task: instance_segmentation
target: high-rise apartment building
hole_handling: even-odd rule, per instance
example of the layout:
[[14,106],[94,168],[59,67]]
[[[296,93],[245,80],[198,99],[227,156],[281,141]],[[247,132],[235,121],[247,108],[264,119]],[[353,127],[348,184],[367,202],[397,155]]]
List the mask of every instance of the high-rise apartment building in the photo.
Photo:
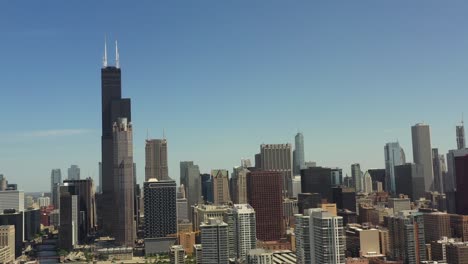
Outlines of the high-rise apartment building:
[[229,190],[229,186],[228,171],[226,170],[220,169],[218,170],[212,170],[211,172],[213,184],[214,204],[219,205],[225,204],[231,201],[230,196]]
[[294,161],[294,175],[298,175],[300,174],[300,170],[305,168],[305,163],[304,154],[305,156],[304,149],[304,138],[302,133],[297,133],[295,137],[295,146],[293,159]]
[[353,186],[355,187],[356,192],[362,192],[364,189],[363,173],[360,167],[360,163],[356,163],[351,165],[351,173],[353,182]]
[[456,134],[457,148],[458,150],[465,149],[466,145],[465,140],[465,135],[464,124],[463,119],[461,123],[461,124],[456,126]]
[[168,168],[167,147],[167,139],[147,139],[145,146],[145,180],[147,181],[150,179],[154,178],[158,180],[169,180]]
[[208,221],[203,223],[200,225],[201,235],[201,244],[203,245],[202,252],[202,264],[229,264],[228,251],[228,225],[221,220],[217,219],[208,219]]
[[61,183],[62,182],[61,171],[60,169],[52,169],[51,174],[51,192],[52,204],[53,204],[55,208],[59,208],[59,186]]
[[411,202],[409,198],[389,198],[388,201],[388,207],[392,209],[393,209],[394,214],[396,214],[402,211],[409,210],[411,209]]
[[188,207],[190,220],[192,220],[191,207],[197,204],[201,201],[202,192],[201,191],[201,178],[200,173],[199,166],[194,164],[193,161],[181,161],[180,164],[180,184],[184,184],[188,203]]
[[459,264],[468,263],[468,243],[464,242],[455,242],[447,245],[446,248],[447,263],[454,264]]
[[385,165],[386,177],[386,190],[390,193],[394,195],[396,194],[395,172],[394,169],[395,166],[402,165],[406,163],[406,159],[405,154],[403,150],[400,146],[399,142],[392,142],[386,144],[384,148]]
[[78,244],[79,228],[79,218],[80,220],[78,189],[76,185],[65,183],[59,187],[60,203],[60,216],[59,239],[59,247],[69,251],[73,249]]
[[296,258],[298,264],[306,264],[311,263],[310,246],[310,227],[308,211],[304,214],[296,214],[295,217],[295,227],[296,251]]
[[144,193],[145,229],[145,238],[157,238],[166,237],[170,235],[175,235],[177,232],[177,219],[176,196],[176,183],[172,180],[163,180],[159,181],[153,178],[144,183]]
[[76,165],[71,165],[69,169],[68,167],[68,180],[80,180],[80,168]]
[[442,239],[444,237],[451,237],[452,233],[450,223],[450,215],[446,213],[436,212],[431,213],[427,213],[423,215],[425,235],[426,243],[428,243]]
[[180,245],[175,245],[170,247],[170,258],[171,264],[184,264],[185,262],[185,253],[184,248]]
[[431,145],[430,130],[429,125],[419,123],[411,127],[412,135],[413,157],[414,163],[422,166],[424,181],[424,191],[427,192],[433,190],[434,178],[433,172],[432,157],[432,150]]
[[421,165],[412,163],[405,163],[407,164],[395,166],[394,170],[395,176],[395,187],[396,195],[404,194],[409,196],[413,201],[425,196],[424,185],[423,168]]
[[249,251],[256,248],[256,218],[255,211],[250,205],[246,204],[235,204],[233,210],[234,221],[235,231],[235,240],[234,238],[235,249],[238,259],[246,259]]
[[13,263],[15,260],[15,226],[13,225],[1,225],[0,228],[0,249],[6,247],[8,248],[2,261],[0,258],[0,262],[5,263]]
[[273,171],[253,171],[248,174],[247,181],[248,202],[254,209],[256,213],[256,222],[257,238],[262,241],[277,241],[281,239],[283,232],[283,226],[282,222],[283,212],[283,202],[282,195],[283,185],[282,173]]
[[326,212],[321,209],[310,209],[309,214],[310,249],[311,263],[316,264],[326,263],[341,264],[345,264],[345,236],[343,226],[343,219],[339,216],[333,216],[328,212]]
[[265,171],[276,171],[282,173],[283,181],[283,190],[289,197],[292,193],[291,183],[293,176],[292,152],[292,148],[291,144],[262,144],[260,147],[260,157],[261,169]]

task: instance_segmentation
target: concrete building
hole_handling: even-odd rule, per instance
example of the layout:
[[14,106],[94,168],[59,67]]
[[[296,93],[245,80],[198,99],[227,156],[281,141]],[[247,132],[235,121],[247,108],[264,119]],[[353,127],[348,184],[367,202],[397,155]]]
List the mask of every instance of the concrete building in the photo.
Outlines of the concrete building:
[[305,161],[304,154],[305,156],[304,145],[304,138],[302,133],[297,133],[295,137],[295,146],[293,158],[294,164],[294,171],[293,169],[294,175],[296,175],[300,174],[300,170],[305,168]]
[[214,204],[219,205],[225,204],[231,201],[230,197],[229,188],[229,183],[228,172],[229,171],[220,169],[218,170],[212,170],[211,172],[213,184],[214,198]]
[[228,225],[222,221],[217,219],[208,219],[208,221],[200,225],[201,235],[201,244],[203,245],[202,254],[202,264],[229,264],[228,251]]
[[171,264],[184,264],[185,262],[185,252],[183,247],[179,245],[175,245],[170,248],[170,258]]
[[41,196],[43,197],[39,197],[38,200],[39,207],[48,207],[50,204],[50,198],[48,197]]
[[399,142],[390,142],[385,145],[384,150],[385,163],[386,179],[386,190],[390,193],[394,195],[396,194],[395,172],[394,169],[395,166],[402,165],[406,163],[406,159],[405,154],[403,150],[400,146]]
[[235,240],[234,238],[235,249],[238,259],[245,260],[250,250],[256,248],[256,218],[255,211],[250,205],[246,204],[235,204],[233,209],[235,232]]
[[167,139],[147,139],[145,142],[145,180],[147,181],[154,178],[158,180],[169,180],[168,168],[167,147]]
[[[191,207],[198,204],[201,200],[201,194],[202,196],[201,187],[201,182],[199,166],[194,164],[193,161],[181,161],[180,164],[180,184],[185,186],[185,189],[188,202],[189,217],[192,217],[191,211]],[[192,218],[189,219],[192,221]]]
[[292,196],[293,198],[297,198],[300,192],[301,193],[302,193],[301,184],[301,177],[300,175],[296,175],[292,180]]
[[306,214],[295,214],[296,226],[294,232],[295,232],[296,250],[296,258],[298,264],[304,264],[311,263],[310,246],[310,225],[309,220],[310,218],[308,214],[308,210],[306,210]]
[[437,261],[441,262],[443,261],[447,261],[447,253],[446,249],[447,245],[451,243],[458,242],[456,239],[445,237],[444,237],[439,240],[430,242],[431,248],[431,258],[433,261]]
[[178,187],[176,206],[177,208],[177,221],[178,223],[186,220],[189,221],[189,215],[188,210],[189,212],[188,206],[188,202],[185,193],[185,188],[183,184]]
[[0,263],[12,263],[16,259],[15,254],[15,226],[13,225],[1,225],[0,228],[0,249],[5,248],[9,249],[7,250],[3,250],[4,252],[3,257],[0,257]]
[[69,169],[68,167],[68,180],[80,180],[80,167],[79,169],[78,165],[71,165]]
[[270,171],[253,171],[248,174],[247,180],[248,202],[254,209],[256,213],[256,222],[257,238],[262,241],[275,241],[280,240],[283,234],[283,226],[282,222],[283,212],[283,202],[282,195],[283,185],[282,175],[280,172]]
[[0,191],[0,212],[5,211],[3,210],[13,209],[17,211],[24,211],[25,209],[25,199],[24,192],[19,190],[8,190],[4,191]]
[[247,168],[241,167],[234,167],[232,175],[230,188],[231,186],[231,196],[233,203],[239,204],[243,204],[247,203],[247,175],[249,171]]
[[348,254],[352,257],[382,257],[385,256],[381,254],[380,241],[380,237],[379,230],[372,228],[364,228],[360,225],[349,225],[346,230],[346,245]]
[[52,204],[53,204],[55,208],[59,208],[59,198],[58,194],[59,190],[59,187],[62,182],[61,171],[60,169],[52,169],[51,174],[51,196]]
[[153,178],[144,183],[144,192],[145,230],[144,229],[145,238],[160,238],[170,236],[175,237],[177,232],[177,216],[176,193],[176,183],[172,180],[158,180]]
[[193,209],[193,230],[195,231],[199,231],[199,228],[201,224],[207,221],[211,218],[217,219],[219,220],[223,220],[224,216],[224,214],[228,211],[230,207],[226,205],[219,205],[221,206],[214,205],[209,205],[202,204],[195,206]]
[[413,157],[414,163],[422,166],[424,181],[424,191],[427,192],[433,190],[434,184],[434,180],[432,160],[432,151],[429,125],[419,123],[411,127],[412,135]]
[[293,176],[293,165],[292,148],[291,144],[262,144],[260,147],[260,157],[261,169],[265,171],[272,171],[281,172],[283,180],[283,185],[282,183],[284,193],[288,196],[292,196],[292,188],[291,184]]
[[430,243],[430,242],[439,240],[443,237],[451,237],[452,233],[450,223],[450,215],[446,213],[435,212],[433,213],[428,213],[423,215],[424,223],[425,235],[426,243]]
[[273,264],[273,253],[264,249],[253,249],[249,251],[247,260],[247,264]]
[[396,214],[400,212],[400,211],[409,210],[411,209],[411,202],[409,198],[389,198],[388,201],[388,207],[393,209],[394,214]]
[[203,253],[202,254],[203,248],[201,244],[195,244],[194,247],[194,251],[193,249],[194,253],[196,262],[196,264],[202,264],[203,258],[202,259]]

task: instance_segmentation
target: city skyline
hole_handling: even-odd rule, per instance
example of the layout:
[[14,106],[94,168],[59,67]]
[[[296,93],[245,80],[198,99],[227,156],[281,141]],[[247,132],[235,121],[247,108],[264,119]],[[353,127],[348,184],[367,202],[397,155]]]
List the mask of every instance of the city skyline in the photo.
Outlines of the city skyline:
[[[286,6],[274,1],[266,7],[254,3],[250,12],[245,9],[245,2],[210,7],[197,14],[190,13],[188,7],[176,10],[177,4],[152,4],[148,11],[136,8],[143,15],[134,22],[129,21],[137,14],[124,16],[126,4],[118,4],[115,12],[123,18],[114,25],[103,23],[88,33],[83,33],[100,19],[99,14],[108,6],[98,3],[95,11],[80,9],[90,15],[90,21],[79,25],[80,19],[75,15],[65,18],[59,13],[46,18],[39,13],[21,9],[14,3],[1,3],[0,27],[7,36],[0,71],[7,73],[0,81],[6,96],[0,97],[0,111],[5,113],[7,126],[0,134],[0,173],[17,183],[20,189],[27,191],[49,191],[51,170],[58,167],[64,172],[72,163],[81,167],[81,178],[92,177],[98,183],[98,164],[100,157],[99,72],[102,62],[104,35],[108,34],[109,43],[119,39],[124,95],[134,101],[132,122],[135,126],[134,151],[139,183],[144,179],[144,141],[148,129],[151,137],[161,138],[163,128],[170,143],[168,158],[170,177],[178,182],[180,161],[193,160],[203,174],[219,167],[231,171],[243,157],[253,159],[260,145],[292,143],[298,129],[304,134],[305,161],[316,161],[318,166],[339,167],[350,176],[350,164],[360,163],[362,170],[385,167],[383,148],[386,143],[399,141],[407,157],[412,157],[411,126],[423,121],[431,127],[431,146],[444,155],[451,149],[457,149],[455,129],[463,109],[463,98],[467,97],[468,45],[467,31],[462,26],[467,19],[461,11],[466,4],[453,4],[441,10],[435,2],[430,3],[413,19],[410,11],[398,10],[398,4],[362,2],[355,6],[306,3],[306,7]],[[387,8],[404,22],[394,24],[378,19]],[[375,12],[346,26],[346,19],[356,18],[373,7]],[[7,21],[24,10],[25,22],[15,24]],[[401,103],[391,109],[382,109],[381,104],[397,100]],[[171,12],[186,15],[178,25],[170,16]],[[156,27],[131,31],[146,20]],[[359,29],[360,24],[374,19],[376,26]],[[258,108],[258,101],[273,102],[263,110]],[[311,104],[309,100],[318,97],[329,103]],[[282,13],[290,22],[274,21]],[[213,50],[212,40],[226,47]],[[313,23],[327,25],[329,31],[325,32]],[[64,18],[64,25],[57,25],[53,19]],[[375,31],[378,25],[387,30],[386,34]],[[280,99],[287,109],[274,107]],[[255,76],[243,69],[251,63],[247,70],[257,70]],[[383,43],[398,34],[393,44]],[[405,7],[415,8],[417,3],[404,3]],[[265,8],[261,17],[256,17],[259,8]],[[263,49],[266,41],[274,41],[267,49]],[[243,15],[247,21],[232,22]],[[434,16],[441,19],[443,23],[431,21]],[[183,40],[191,42],[192,47],[181,44]],[[213,102],[222,102],[223,107],[215,107]],[[438,41],[426,41],[437,34]],[[71,62],[64,68],[63,57]],[[257,24],[258,28],[250,28],[248,22]],[[417,32],[417,37],[410,36],[411,29]],[[436,54],[428,61],[426,53]],[[159,17],[150,12],[162,13],[169,12]],[[394,65],[405,60],[409,65]],[[330,19],[318,13],[332,14]],[[339,44],[341,36],[347,44]],[[22,79],[24,71],[31,75]],[[224,17],[216,16],[217,11],[223,13]],[[33,20],[38,21],[33,27],[29,23]],[[320,38],[321,42],[303,32]],[[233,36],[224,33],[229,28]],[[38,63],[23,63],[27,59]],[[440,51],[442,43],[448,48]],[[256,116],[263,116],[260,123]],[[423,100],[426,104],[414,104]],[[255,37],[261,31],[264,35]]]

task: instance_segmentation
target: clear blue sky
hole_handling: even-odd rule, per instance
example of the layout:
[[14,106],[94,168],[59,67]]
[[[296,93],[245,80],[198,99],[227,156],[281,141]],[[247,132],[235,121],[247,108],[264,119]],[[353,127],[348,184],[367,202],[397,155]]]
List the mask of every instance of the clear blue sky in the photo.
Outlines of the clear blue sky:
[[261,143],[290,143],[298,130],[304,132],[306,160],[317,161],[319,165],[343,167],[347,173],[351,163],[358,162],[365,168],[384,168],[383,147],[386,142],[399,140],[407,154],[408,160],[412,160],[410,125],[423,121],[431,125],[432,144],[444,153],[455,146],[454,127],[468,107],[468,3],[464,1],[395,0],[391,1],[247,1],[207,1],[126,1],[122,4],[109,1],[0,1],[0,8],[0,118],[0,172],[27,191],[45,191],[49,189],[51,168],[61,168],[64,177],[70,164],[79,164],[83,177],[90,175],[97,179],[101,133],[100,76],[104,34],[111,41],[118,38],[123,76],[123,95],[132,99],[134,131],[134,152],[140,182],[144,177],[144,140],[148,129],[151,137],[161,137],[164,128],[169,144],[170,176],[179,180],[179,160],[194,160],[205,173],[214,168],[232,169],[243,158],[253,158]]

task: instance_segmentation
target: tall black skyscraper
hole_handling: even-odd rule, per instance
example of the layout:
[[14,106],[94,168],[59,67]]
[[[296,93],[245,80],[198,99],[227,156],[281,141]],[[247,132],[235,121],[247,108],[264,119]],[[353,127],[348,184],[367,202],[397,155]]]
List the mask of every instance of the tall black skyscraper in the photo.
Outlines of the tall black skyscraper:
[[103,66],[101,70],[101,83],[102,105],[102,135],[101,139],[102,161],[102,197],[101,215],[103,224],[102,228],[105,233],[113,235],[112,224],[115,211],[115,206],[114,204],[116,192],[114,184],[114,161],[113,124],[120,118],[126,118],[129,124],[131,121],[131,103],[129,98],[122,98],[121,79],[121,70],[119,64],[119,56],[116,42],[116,66],[107,66],[107,49],[106,45],[103,62]]

